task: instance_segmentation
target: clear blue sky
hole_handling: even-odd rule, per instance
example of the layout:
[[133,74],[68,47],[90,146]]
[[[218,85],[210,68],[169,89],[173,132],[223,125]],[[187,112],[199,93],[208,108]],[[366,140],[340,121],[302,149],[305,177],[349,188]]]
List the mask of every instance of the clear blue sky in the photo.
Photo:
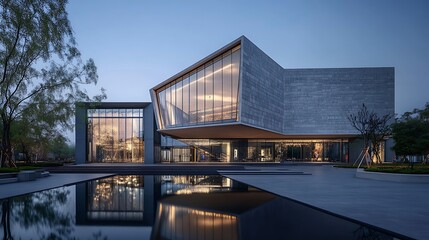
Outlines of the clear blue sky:
[[364,67],[394,66],[395,70],[396,86],[395,95],[396,113],[402,113],[416,108],[422,108],[429,99],[429,0],[339,0],[249,1],[216,0],[206,1],[196,0],[166,1],[154,1],[70,0],[68,7],[69,18],[72,24],[79,47],[85,58],[93,58],[98,68],[99,78],[99,86],[107,89],[108,101],[150,101],[149,89],[242,35],[248,38],[284,68]]

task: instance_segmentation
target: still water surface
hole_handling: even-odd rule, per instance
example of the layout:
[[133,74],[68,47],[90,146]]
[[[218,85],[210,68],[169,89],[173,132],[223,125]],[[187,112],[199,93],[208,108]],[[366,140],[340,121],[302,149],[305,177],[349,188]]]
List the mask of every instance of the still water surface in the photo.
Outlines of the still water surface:
[[220,176],[155,176],[129,175],[111,177],[44,191],[0,201],[1,205],[1,239],[395,239],[392,233],[388,233],[342,219],[269,193],[245,185]]

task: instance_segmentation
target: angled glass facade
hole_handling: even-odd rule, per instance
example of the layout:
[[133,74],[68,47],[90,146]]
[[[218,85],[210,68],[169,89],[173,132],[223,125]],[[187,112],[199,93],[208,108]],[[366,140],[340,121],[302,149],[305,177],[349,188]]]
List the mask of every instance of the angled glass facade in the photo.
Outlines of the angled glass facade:
[[87,162],[144,162],[144,142],[143,133],[144,129],[143,122],[143,109],[87,109],[88,122],[87,126],[88,152]]
[[161,124],[161,129],[221,122],[237,121],[238,92],[239,88],[240,54],[240,46],[236,46],[202,65],[177,78],[177,79],[156,90],[158,104],[158,108]]

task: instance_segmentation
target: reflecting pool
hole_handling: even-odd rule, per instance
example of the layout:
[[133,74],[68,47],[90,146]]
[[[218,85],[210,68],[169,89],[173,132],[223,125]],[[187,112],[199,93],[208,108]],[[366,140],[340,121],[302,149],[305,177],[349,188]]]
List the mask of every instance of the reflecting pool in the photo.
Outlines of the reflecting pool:
[[400,236],[345,220],[289,200],[248,186],[221,176],[188,176],[132,175],[118,176],[95,180],[3,200],[0,200],[1,228],[0,239],[400,239]]

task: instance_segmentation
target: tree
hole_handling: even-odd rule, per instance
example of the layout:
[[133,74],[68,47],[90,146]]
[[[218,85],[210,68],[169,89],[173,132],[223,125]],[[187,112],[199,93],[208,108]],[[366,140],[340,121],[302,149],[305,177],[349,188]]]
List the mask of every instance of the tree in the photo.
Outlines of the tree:
[[393,149],[398,156],[417,155],[423,155],[426,157],[426,161],[428,160],[429,150],[429,103],[427,103],[424,110],[415,109],[411,112],[407,112],[402,115],[392,126],[392,134],[395,141],[395,145]]
[[380,116],[373,111],[369,111],[365,104],[363,104],[359,111],[355,114],[349,114],[348,119],[351,124],[360,134],[364,142],[364,151],[369,154],[370,160],[375,154],[376,161],[381,164],[382,161],[380,156],[381,154],[381,148],[382,144],[391,133],[389,122],[393,115],[387,114]]
[[369,147],[369,142],[371,129],[370,124],[371,114],[368,110],[364,103],[361,108],[357,113],[358,114],[349,114],[348,119],[351,124],[360,134],[364,142],[364,149],[368,149]]
[[387,137],[391,135],[391,127],[389,123],[389,122],[392,117],[393,116],[389,114],[381,116],[377,116],[377,114],[373,113],[370,118],[370,122],[369,141],[371,142],[372,152],[373,152],[377,162],[379,165],[382,161],[381,157],[382,147],[382,143],[384,143],[387,138]]
[[[0,0],[0,112],[1,124],[1,168],[6,164],[11,165],[12,152],[11,135],[11,129],[16,122],[23,119],[23,115],[38,112],[39,116],[51,116],[54,123],[64,128],[71,128],[71,119],[76,101],[91,101],[85,90],[80,88],[84,85],[96,84],[98,79],[97,70],[93,60],[82,61],[66,11],[67,0]],[[92,101],[99,101],[105,98],[104,90],[101,88],[101,94],[94,97]],[[46,118],[34,120],[44,122]]]
[[28,163],[30,163],[34,160],[46,158],[48,153],[58,152],[56,148],[62,148],[66,144],[67,140],[61,130],[57,127],[58,118],[55,113],[49,113],[45,110],[40,109],[40,106],[33,106],[22,113],[20,118],[15,121],[11,128],[11,143],[14,147],[14,150],[22,154],[24,160]]
[[74,228],[74,222],[72,213],[68,212],[65,207],[71,196],[69,188],[57,188],[4,200],[2,202],[2,222],[4,235],[4,239],[20,239],[22,238],[18,235],[23,233],[18,230],[34,231],[34,238],[43,239],[72,239]]
[[71,159],[74,155],[74,146],[69,146],[68,141],[65,137],[60,135],[61,136],[58,136],[49,143],[51,143],[48,149],[50,153],[54,154],[54,159],[63,161],[64,160]]

